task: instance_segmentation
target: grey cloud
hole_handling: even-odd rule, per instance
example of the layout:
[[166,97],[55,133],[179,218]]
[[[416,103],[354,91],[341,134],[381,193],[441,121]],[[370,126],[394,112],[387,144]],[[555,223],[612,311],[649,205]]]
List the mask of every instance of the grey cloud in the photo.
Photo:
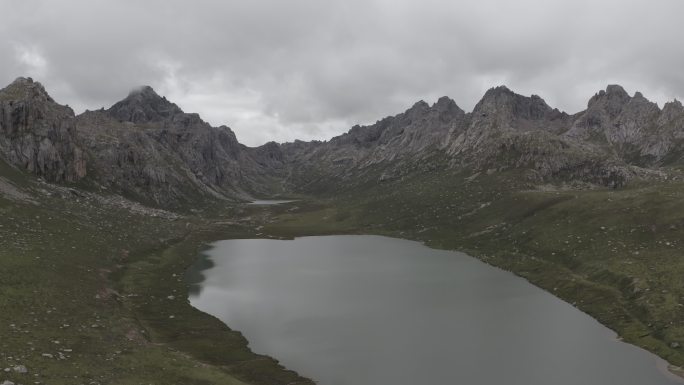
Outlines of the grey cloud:
[[539,94],[551,105],[573,113],[584,108],[589,97],[609,83],[623,84],[630,93],[638,90],[661,105],[667,100],[684,96],[684,60],[679,19],[684,12],[682,0],[639,1],[537,0],[471,2],[443,0],[362,0],[328,1],[310,0],[192,1],[74,0],[60,3],[45,0],[0,3],[0,83],[5,84],[21,75],[33,76],[42,81],[57,100],[80,110],[108,106],[125,96],[132,87],[147,83],[189,112],[198,112],[214,125],[226,124],[233,128],[241,141],[256,146],[269,140],[324,139],[348,129],[353,124],[370,122],[403,110],[421,98],[431,103],[444,94],[452,97],[463,109],[470,110],[488,88],[502,83],[523,94]]

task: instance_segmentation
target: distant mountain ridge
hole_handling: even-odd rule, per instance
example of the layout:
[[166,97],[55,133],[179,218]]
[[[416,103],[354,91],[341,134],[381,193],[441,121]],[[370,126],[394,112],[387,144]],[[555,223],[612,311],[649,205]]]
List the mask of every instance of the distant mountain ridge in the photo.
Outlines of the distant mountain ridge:
[[353,176],[354,171],[381,164],[387,165],[384,175],[389,179],[400,177],[407,164],[414,166],[434,156],[446,158],[450,168],[478,171],[527,170],[531,182],[579,181],[618,188],[632,178],[647,177],[660,167],[679,164],[684,160],[684,110],[678,101],[670,102],[661,110],[638,93],[632,98],[620,86],[612,85],[590,99],[587,110],[570,115],[548,106],[543,99],[535,95],[528,97],[517,94],[502,86],[489,89],[471,113],[466,113],[449,98],[444,97],[431,106],[421,101],[402,114],[386,118],[368,126],[355,126],[348,132],[325,142],[303,145],[286,144],[282,147],[299,169],[308,168],[312,174],[324,164],[338,177]]
[[213,127],[194,114],[185,112],[149,87],[140,87],[109,108],[75,115],[71,109],[55,102],[40,84],[29,78],[19,78],[0,92],[0,158],[12,165],[56,183],[82,182],[159,206],[175,206],[203,199],[244,199],[253,196],[306,192],[314,185],[352,183],[372,169],[376,183],[392,180],[419,169],[423,172],[443,168],[474,172],[519,169],[524,171],[531,184],[575,181],[613,187],[621,186],[631,179],[658,175],[660,168],[681,164],[684,160],[684,107],[676,100],[667,104],[661,109],[638,92],[632,97],[619,85],[611,85],[591,97],[586,110],[572,116],[551,107],[539,96],[522,96],[502,86],[489,89],[471,112],[464,112],[451,98],[443,97],[432,105],[420,101],[404,112],[367,126],[354,126],[348,132],[323,142],[270,143],[252,148],[240,144],[231,129],[225,126]]

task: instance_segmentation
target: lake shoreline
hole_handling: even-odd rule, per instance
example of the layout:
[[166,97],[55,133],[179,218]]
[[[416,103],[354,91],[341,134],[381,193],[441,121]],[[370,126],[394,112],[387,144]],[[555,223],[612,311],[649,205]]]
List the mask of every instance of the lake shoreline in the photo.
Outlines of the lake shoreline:
[[158,302],[145,301],[143,297],[132,297],[125,306],[135,315],[145,329],[152,342],[162,344],[191,356],[207,365],[221,368],[234,377],[251,385],[283,385],[287,384],[312,385],[313,382],[284,367],[274,358],[254,353],[249,347],[248,342],[239,331],[235,331],[218,319],[191,306],[187,300],[189,286],[185,280],[184,276],[189,267],[196,262],[199,255],[208,248],[210,243],[229,235],[237,237],[249,237],[256,236],[254,232],[243,226],[221,225],[211,225],[190,232],[183,239],[178,239],[151,253],[129,266],[118,282],[122,293],[135,294],[143,291],[154,298],[174,298],[172,302],[168,301]]
[[[680,383],[684,383],[681,379],[681,376],[677,375],[676,371],[674,371],[672,366],[660,357],[653,356],[655,359],[653,368],[655,371],[656,367],[660,372],[660,369],[664,369],[668,373],[665,377],[676,376]],[[509,273],[513,276],[521,278],[525,280],[527,284],[531,284],[530,280],[519,275],[515,274],[509,270],[504,269],[475,257],[465,254],[466,257],[474,261],[483,262],[499,271]],[[382,235],[382,237],[385,237],[403,241],[415,242],[431,249],[435,251],[439,251],[440,249],[433,248],[428,245],[424,242],[417,241],[401,237]],[[321,234],[314,235],[309,235],[297,236],[293,238],[286,238],[291,241],[292,239],[302,241],[310,237],[316,238],[318,236],[325,236]],[[206,258],[210,260],[217,257],[214,255],[213,257],[209,255],[205,254],[200,258]],[[268,239],[272,239],[274,238],[254,237],[249,240]],[[284,353],[280,352],[282,353],[267,352],[270,354],[275,354],[276,358]],[[552,294],[554,298],[559,299],[559,297],[554,295],[547,290],[541,289],[546,293]],[[359,235],[370,235],[368,234],[342,234],[347,236],[352,235],[356,236]],[[464,254],[460,251],[454,250],[447,250],[450,252],[455,252],[460,254]],[[595,317],[591,317],[593,321],[597,321],[595,322],[604,326],[606,326],[598,322]],[[212,245],[212,248],[221,247],[220,244],[216,245]],[[224,239],[226,240],[222,240],[226,242],[231,242],[231,239]],[[567,301],[560,300],[566,305],[568,305]],[[214,316],[218,316],[215,312],[211,312]],[[279,249],[282,251],[285,246],[283,246]],[[641,348],[639,349],[645,352],[647,351]],[[536,284],[532,286],[538,287]],[[587,314],[585,311],[581,313]],[[627,344],[633,346],[635,344]],[[620,337],[615,339],[620,340]],[[377,234],[371,234],[374,235],[379,235]],[[239,240],[237,239],[232,239],[233,240]],[[264,352],[263,348],[261,351]],[[200,269],[203,271],[204,269]],[[576,306],[572,306],[576,308]]]
[[[257,220],[248,225],[210,225],[203,229],[204,234],[195,234],[191,236],[192,240],[182,241],[192,243],[192,247],[182,246],[186,254],[181,256],[176,249],[174,258],[178,261],[183,261],[183,264],[175,266],[172,270],[174,274],[183,275],[186,270],[198,257],[200,250],[206,248],[213,241],[230,238],[257,238],[270,237],[276,239],[290,239],[303,236],[345,234],[359,234],[380,235],[421,242],[432,248],[441,249],[441,245],[428,239],[407,236],[398,231],[389,231],[376,228],[342,228],[330,229],[319,225],[299,227],[295,230],[283,224],[281,220],[275,221]],[[542,276],[551,276],[572,288],[575,292],[592,291],[594,287],[586,286],[586,282],[574,280],[572,274],[557,267],[519,256],[515,259],[523,258],[527,260],[523,268],[511,263],[511,258],[505,258],[490,251],[474,248],[463,247],[460,250],[477,259],[526,279],[534,285],[571,304],[573,299],[562,295],[552,289]],[[200,353],[202,340],[214,338],[213,332],[217,329],[228,330],[232,333],[241,334],[230,330],[228,326],[208,314],[197,311],[188,302],[186,308],[178,311],[181,320],[184,314],[200,313],[205,320],[211,319],[220,323],[222,327],[213,326],[209,332],[200,332],[193,330],[193,336],[197,337],[196,343],[183,346],[181,350],[203,361],[216,365],[215,356],[208,360]],[[601,303],[594,302],[590,308],[580,301],[576,307],[618,334],[619,326],[606,322],[595,315],[592,309],[600,309],[604,307]],[[625,339],[625,341],[650,351],[666,361],[669,361],[659,351],[650,349],[639,341]],[[174,332],[179,333],[194,329],[191,322],[179,322]],[[215,350],[214,354],[231,356],[235,353],[233,348]],[[669,364],[668,371],[680,378],[684,377],[675,364]],[[241,354],[252,354],[245,339],[239,350]],[[278,372],[295,373],[280,366],[277,361],[273,360]],[[163,335],[166,328],[162,323],[151,327],[161,329]],[[258,207],[259,211],[270,211],[272,207]],[[529,261],[533,261],[537,269],[529,269]],[[187,288],[183,288],[183,294],[187,299]],[[302,379],[300,383],[309,383],[310,380]],[[607,302],[604,306],[610,308],[611,304]],[[529,274],[533,270],[537,274]],[[271,218],[269,213],[265,218]],[[637,322],[633,318],[630,322]],[[184,285],[178,285],[177,289]]]
[[[588,192],[586,197],[573,195],[571,200],[560,199],[556,193],[520,193],[502,199],[501,207],[490,206],[464,221],[458,220],[459,225],[425,227],[416,219],[388,222],[391,218],[385,209],[378,210],[374,199],[369,200],[374,206],[365,206],[353,200],[343,201],[333,199],[329,201],[315,202],[292,213],[283,210],[278,213],[278,221],[265,228],[277,236],[292,237],[304,235],[355,234],[383,235],[422,242],[434,249],[458,250],[491,265],[513,273],[579,309],[613,331],[625,341],[651,352],[668,362],[675,368],[684,365],[684,356],[678,346],[671,347],[672,336],[665,341],[661,332],[669,327],[659,325],[660,319],[652,314],[644,314],[635,299],[633,287],[625,285],[624,276],[612,274],[612,270],[588,271],[567,262],[567,235],[587,229],[585,224],[575,225],[574,217],[567,217],[568,209],[565,205],[571,206],[578,217],[598,218],[594,202],[614,192]],[[472,232],[483,228],[488,223],[501,223],[502,207],[509,211],[512,203],[516,205],[516,213],[506,212],[509,222],[520,211],[524,222],[511,222],[506,227],[516,226],[516,231],[505,231],[503,236],[493,237],[492,225],[487,231]],[[572,223],[566,231],[558,230],[548,225],[550,218],[561,213],[564,223]],[[605,243],[596,239],[590,250],[589,258],[597,259]],[[621,207],[625,205],[611,194],[615,205]],[[622,192],[627,200],[632,199],[632,191]],[[545,231],[535,227],[544,224],[553,230]],[[539,214],[540,207],[553,213]],[[612,229],[611,235],[622,236],[616,229]],[[417,203],[403,203],[413,209]],[[653,244],[654,250],[660,250],[661,244]],[[439,219],[431,214],[427,217],[432,221]],[[605,250],[606,257],[611,258],[610,250]],[[529,212],[537,213],[530,217]]]

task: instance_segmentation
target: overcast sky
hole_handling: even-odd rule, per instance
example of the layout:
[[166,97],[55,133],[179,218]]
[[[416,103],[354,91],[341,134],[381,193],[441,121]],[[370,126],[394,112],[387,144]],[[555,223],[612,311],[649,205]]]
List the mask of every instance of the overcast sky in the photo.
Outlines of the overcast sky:
[[385,116],[399,113],[421,99],[430,103],[447,94],[468,112],[489,87],[504,84],[518,93],[541,95],[550,105],[572,113],[582,110],[591,95],[611,83],[621,84],[631,93],[638,90],[661,106],[670,99],[684,97],[684,0],[498,0],[459,1],[451,0],[254,0],[194,1],[84,0],[76,1],[0,0],[0,87],[20,76],[30,76],[43,83],[57,101],[80,111],[110,106],[138,85],[147,84],[188,112],[196,112],[213,125],[225,124],[233,128],[241,142],[254,146],[271,140],[326,139],[347,130],[354,124],[372,123]]

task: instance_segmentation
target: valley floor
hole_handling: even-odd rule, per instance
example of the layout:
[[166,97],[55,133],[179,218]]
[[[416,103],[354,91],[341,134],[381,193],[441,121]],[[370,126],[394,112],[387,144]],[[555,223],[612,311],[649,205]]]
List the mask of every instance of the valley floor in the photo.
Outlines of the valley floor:
[[341,191],[335,197],[310,199],[279,206],[237,206],[213,208],[188,216],[122,205],[114,198],[47,186],[30,185],[13,170],[1,170],[5,181],[28,195],[22,196],[0,195],[0,365],[0,379],[23,383],[68,384],[308,384],[313,383],[279,366],[275,360],[252,353],[242,335],[189,305],[184,272],[207,243],[220,239],[250,237],[287,237],[329,234],[379,234],[423,241],[431,247],[461,250],[494,265],[510,270],[583,310],[620,334],[626,341],[648,349],[677,366],[683,365],[684,321],[684,266],[681,241],[684,237],[684,183],[670,181],[615,190],[592,190],[548,189],[529,191],[513,188],[517,175],[471,176],[420,175],[398,183],[378,184],[362,191]]

